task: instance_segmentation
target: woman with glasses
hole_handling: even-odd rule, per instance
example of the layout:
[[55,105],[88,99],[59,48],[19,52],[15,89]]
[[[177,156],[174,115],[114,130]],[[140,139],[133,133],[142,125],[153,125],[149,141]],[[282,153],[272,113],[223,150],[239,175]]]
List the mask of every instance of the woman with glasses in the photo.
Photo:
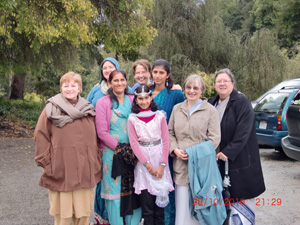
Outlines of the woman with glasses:
[[[132,92],[134,92],[136,88],[140,86],[141,85],[145,85],[150,86],[154,83],[151,80],[151,66],[150,62],[146,59],[139,59],[132,64],[132,70],[136,82],[132,88]],[[178,84],[174,84],[171,89],[172,90],[182,90],[181,86]]]
[[[118,62],[114,58],[108,57],[103,60],[100,66],[100,79],[99,83],[92,88],[86,100],[88,101],[95,107],[98,100],[99,99],[107,95],[108,85],[108,79],[111,72],[117,69],[120,69]],[[101,182],[99,182],[96,187],[95,195],[95,199],[94,212],[95,216],[96,224],[101,225],[109,224],[108,219],[107,211],[105,205],[105,201],[101,197]]]
[[100,80],[98,84],[93,87],[88,95],[87,100],[88,101],[95,107],[96,107],[96,104],[97,100],[106,95],[107,95],[108,85],[107,81],[109,76],[111,72],[117,69],[120,69],[118,62],[114,58],[108,57],[103,60],[100,66]]
[[151,65],[149,61],[145,59],[139,59],[132,64],[132,70],[136,82],[132,88],[132,92],[134,92],[136,88],[140,86],[141,85],[145,85],[150,86],[151,84],[150,74],[151,72]]
[[173,168],[174,172],[173,179],[175,183],[176,220],[176,225],[187,224],[191,225],[195,224],[199,224],[199,221],[191,217],[190,209],[192,206],[189,202],[188,185],[189,181],[188,170],[188,164],[187,164],[189,157],[185,150],[192,146],[208,141],[212,144],[213,153],[215,154],[214,149],[216,149],[220,142],[220,128],[218,114],[215,108],[208,103],[204,98],[200,97],[204,95],[205,89],[205,85],[202,79],[199,75],[191,75],[185,79],[183,87],[186,100],[183,102],[174,106],[169,122],[170,148],[170,154],[173,159]]
[[214,81],[217,94],[215,97],[209,99],[210,103],[215,106],[218,112],[221,125],[221,140],[217,157],[219,160],[219,167],[223,178],[225,170],[224,162],[229,159],[229,174],[231,185],[229,188],[231,198],[235,199],[232,209],[232,217],[240,221],[244,224],[255,224],[255,198],[265,191],[265,187],[260,160],[259,151],[255,128],[254,113],[250,102],[244,94],[239,92],[234,89],[235,85],[234,75],[228,68],[224,68],[216,73]]

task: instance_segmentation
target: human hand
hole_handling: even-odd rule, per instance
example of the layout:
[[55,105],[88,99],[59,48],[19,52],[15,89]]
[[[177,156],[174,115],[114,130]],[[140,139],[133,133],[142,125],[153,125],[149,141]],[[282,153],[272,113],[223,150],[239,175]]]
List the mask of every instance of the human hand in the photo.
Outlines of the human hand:
[[152,176],[156,176],[157,172],[157,171],[151,163],[148,163],[146,166],[147,170]]
[[178,90],[182,91],[182,87],[178,84],[174,84],[171,89],[172,90]]
[[175,155],[182,160],[188,160],[188,155],[184,150],[180,149],[175,149],[174,152]]
[[165,166],[161,165],[159,165],[156,171],[157,171],[156,178],[162,178],[162,177],[164,173]]
[[226,161],[228,158],[226,155],[221,152],[220,152],[216,155],[216,159],[222,159],[220,160]]

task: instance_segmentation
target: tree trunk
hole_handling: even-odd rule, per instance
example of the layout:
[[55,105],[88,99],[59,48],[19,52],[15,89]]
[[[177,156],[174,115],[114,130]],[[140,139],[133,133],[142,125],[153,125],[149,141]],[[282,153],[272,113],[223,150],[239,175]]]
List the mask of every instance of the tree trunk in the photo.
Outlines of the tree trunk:
[[21,75],[16,74],[15,73],[14,78],[12,85],[12,89],[11,92],[10,99],[23,99],[24,95],[25,83],[25,79],[26,75],[25,74],[20,76]]
[[8,81],[8,88],[7,99],[10,99],[12,89],[13,75],[12,67],[10,64],[10,69]]

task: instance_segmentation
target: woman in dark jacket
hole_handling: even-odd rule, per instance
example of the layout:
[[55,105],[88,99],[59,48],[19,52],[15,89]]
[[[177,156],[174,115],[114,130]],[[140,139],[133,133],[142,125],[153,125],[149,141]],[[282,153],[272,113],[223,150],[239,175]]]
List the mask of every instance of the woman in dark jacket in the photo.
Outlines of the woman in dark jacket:
[[219,153],[216,155],[220,162],[220,170],[223,177],[224,175],[224,161],[229,160],[229,175],[231,183],[230,191],[231,197],[234,201],[232,208],[232,214],[231,219],[245,221],[254,223],[255,217],[254,206],[256,197],[265,191],[265,187],[260,160],[258,143],[257,142],[253,109],[250,102],[245,95],[239,92],[234,89],[234,75],[228,68],[220,70],[216,73],[214,82],[217,95],[209,99],[209,102],[214,105],[219,113],[221,124],[221,142],[219,146]]

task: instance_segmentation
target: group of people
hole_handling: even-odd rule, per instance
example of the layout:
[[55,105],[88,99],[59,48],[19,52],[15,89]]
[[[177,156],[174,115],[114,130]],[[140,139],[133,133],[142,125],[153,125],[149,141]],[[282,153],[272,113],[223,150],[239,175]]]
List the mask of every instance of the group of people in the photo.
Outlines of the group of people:
[[[231,181],[230,192],[232,198],[245,200],[244,205],[237,201],[232,205],[231,224],[251,224],[255,221],[254,199],[265,190],[255,131],[253,110],[249,101],[244,95],[234,89],[235,82],[232,72],[228,69],[219,70],[215,76],[215,87],[218,94],[208,100],[204,98],[205,85],[200,75],[189,75],[183,85],[183,89],[173,83],[170,63],[162,59],[156,60],[152,66],[148,60],[140,59],[133,63],[132,70],[136,83],[131,89],[127,84],[127,77],[115,59],[108,57],[100,64],[100,81],[91,90],[86,100],[80,96],[82,81],[80,75],[70,71],[62,76],[60,82],[61,93],[54,96],[46,101],[46,105],[39,118],[34,135],[36,149],[35,162],[45,169],[38,183],[49,190],[50,215],[54,216],[56,225],[72,224],[77,225],[88,225],[90,213],[94,210],[96,224],[127,225],[138,225],[143,217],[145,225],[163,224],[167,225],[198,224],[223,224],[227,216],[224,205],[203,201],[208,198],[212,200],[222,198],[222,179],[224,175],[224,162],[229,161],[230,167],[229,174]],[[195,204],[201,197],[203,204]]]

